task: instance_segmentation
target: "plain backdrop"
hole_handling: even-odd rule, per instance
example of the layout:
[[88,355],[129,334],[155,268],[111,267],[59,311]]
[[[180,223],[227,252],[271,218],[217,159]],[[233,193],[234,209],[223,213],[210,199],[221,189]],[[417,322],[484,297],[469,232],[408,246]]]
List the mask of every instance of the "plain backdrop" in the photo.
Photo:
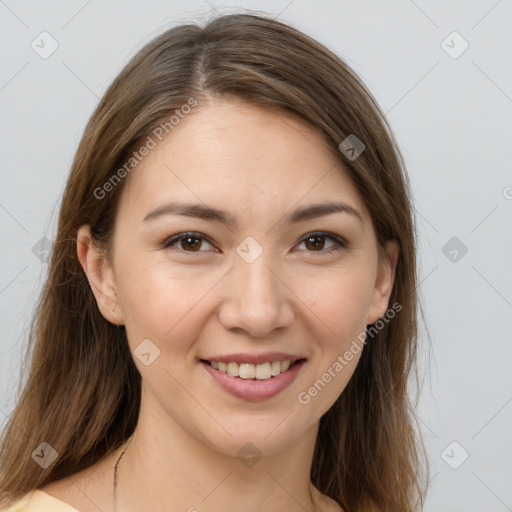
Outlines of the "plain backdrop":
[[188,21],[204,21],[212,9],[222,13],[251,9],[261,10],[308,33],[344,58],[364,80],[385,112],[404,155],[413,188],[420,246],[421,293],[427,321],[421,328],[420,370],[423,383],[417,409],[431,464],[431,483],[425,510],[429,512],[503,512],[512,510],[512,339],[509,327],[512,310],[512,181],[511,162],[512,114],[512,1],[428,1],[424,0],[360,1],[295,0],[223,3],[212,0],[101,1],[97,0],[35,1],[0,0],[0,142],[1,146],[0,181],[0,423],[12,411],[28,321],[46,271],[45,250],[53,238],[59,201],[76,147],[88,119],[109,84],[138,48],[171,26]]

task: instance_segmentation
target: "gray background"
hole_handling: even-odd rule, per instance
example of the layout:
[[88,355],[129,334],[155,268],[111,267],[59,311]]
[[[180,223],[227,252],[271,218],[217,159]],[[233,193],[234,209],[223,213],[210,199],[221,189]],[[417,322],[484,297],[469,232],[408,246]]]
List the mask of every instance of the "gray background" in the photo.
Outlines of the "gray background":
[[[512,176],[510,163],[512,127],[512,1],[432,1],[421,0],[364,1],[239,1],[235,6],[212,1],[49,1],[39,2],[0,0],[0,106],[1,110],[0,265],[0,423],[12,409],[26,329],[37,293],[45,276],[44,246],[35,245],[44,237],[53,240],[58,203],[84,125],[109,84],[138,48],[173,24],[205,19],[212,8],[224,14],[245,8],[261,10],[295,25],[339,54],[359,73],[385,111],[403,152],[412,182],[419,225],[421,290],[427,321],[422,327],[420,365],[423,382],[417,409],[431,464],[431,485],[425,511],[512,511],[512,376],[510,370],[512,346],[508,322],[512,312]],[[37,37],[46,30],[59,46],[46,60],[31,48],[32,43],[51,49],[49,36]]]

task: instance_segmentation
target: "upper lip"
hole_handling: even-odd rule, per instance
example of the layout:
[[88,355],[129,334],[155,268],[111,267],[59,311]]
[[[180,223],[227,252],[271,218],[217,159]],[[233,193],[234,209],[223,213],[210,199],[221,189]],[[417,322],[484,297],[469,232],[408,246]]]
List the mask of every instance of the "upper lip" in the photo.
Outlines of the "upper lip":
[[292,362],[301,359],[305,359],[303,356],[281,352],[269,352],[265,353],[259,354],[239,353],[226,355],[221,355],[203,359],[208,361],[223,362],[227,363],[232,362],[254,364],[258,364],[276,361],[284,361],[288,360]]

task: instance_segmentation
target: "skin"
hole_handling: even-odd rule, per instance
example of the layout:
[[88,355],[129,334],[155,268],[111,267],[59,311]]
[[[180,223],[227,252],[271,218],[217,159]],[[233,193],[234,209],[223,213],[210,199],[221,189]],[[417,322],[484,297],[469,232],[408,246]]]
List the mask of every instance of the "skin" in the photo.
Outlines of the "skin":
[[[147,367],[134,355],[134,361],[142,376],[142,402],[138,425],[118,469],[118,510],[198,510],[212,512],[242,509],[246,512],[342,510],[310,484],[309,477],[319,420],[345,388],[360,358],[361,351],[306,405],[296,399],[347,351],[367,325],[376,321],[387,310],[398,256],[398,244],[389,242],[384,260],[378,259],[377,244],[369,212],[343,167],[328,150],[320,134],[298,120],[237,100],[216,100],[208,106],[195,109],[129,174],[117,214],[111,263],[92,243],[88,226],[81,226],[77,239],[77,253],[103,315],[114,324],[126,326],[131,352],[146,338],[160,349],[160,355]],[[290,352],[308,358],[294,382],[276,396],[259,402],[244,401],[223,391],[198,361],[236,352],[262,353],[268,351]],[[119,451],[89,469],[42,489],[65,500],[83,512],[112,509],[112,476]],[[204,204],[231,212],[237,219],[237,225],[167,214],[147,224],[142,220],[152,210],[172,200]],[[328,200],[344,201],[360,214],[362,221],[349,213],[333,213],[294,224],[285,224],[283,217],[293,209]],[[256,239],[263,253],[249,264],[235,250],[248,235]],[[250,468],[241,463],[236,453],[249,441],[257,448],[263,457]],[[161,246],[171,235],[191,231],[201,233],[210,240],[179,241],[167,249]],[[332,232],[348,243],[335,252],[336,243],[324,236],[309,243],[303,239],[314,231]]]

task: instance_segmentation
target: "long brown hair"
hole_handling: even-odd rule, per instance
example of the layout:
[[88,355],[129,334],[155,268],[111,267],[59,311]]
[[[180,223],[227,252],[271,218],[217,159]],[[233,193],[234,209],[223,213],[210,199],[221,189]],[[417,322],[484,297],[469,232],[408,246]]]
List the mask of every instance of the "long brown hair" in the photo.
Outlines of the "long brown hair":
[[[388,125],[374,98],[352,69],[335,54],[300,31],[264,15],[241,13],[216,17],[202,26],[187,24],[171,28],[148,43],[130,61],[107,90],[85,128],[63,195],[56,237],[45,282],[30,329],[26,356],[28,376],[18,389],[16,406],[5,426],[0,444],[0,507],[8,507],[27,492],[91,466],[121,446],[134,431],[140,407],[141,378],[130,353],[124,327],[111,324],[101,314],[76,254],[77,229],[89,223],[94,240],[109,253],[118,202],[126,181],[121,170],[136,149],[192,97],[201,106],[215,97],[237,97],[296,117],[317,129],[354,181],[370,213],[380,247],[389,239],[398,240],[400,252],[390,304],[400,304],[400,313],[374,331],[347,386],[333,406],[321,418],[310,478],[319,491],[336,500],[346,512],[387,511],[411,512],[424,503],[426,485],[421,481],[424,446],[417,432],[409,398],[408,379],[416,359],[418,300],[416,266],[416,239],[411,194],[402,157]],[[33,452],[45,441],[58,455],[54,463],[45,468],[34,462]],[[365,150],[355,159],[338,147],[351,134],[364,143]]]

